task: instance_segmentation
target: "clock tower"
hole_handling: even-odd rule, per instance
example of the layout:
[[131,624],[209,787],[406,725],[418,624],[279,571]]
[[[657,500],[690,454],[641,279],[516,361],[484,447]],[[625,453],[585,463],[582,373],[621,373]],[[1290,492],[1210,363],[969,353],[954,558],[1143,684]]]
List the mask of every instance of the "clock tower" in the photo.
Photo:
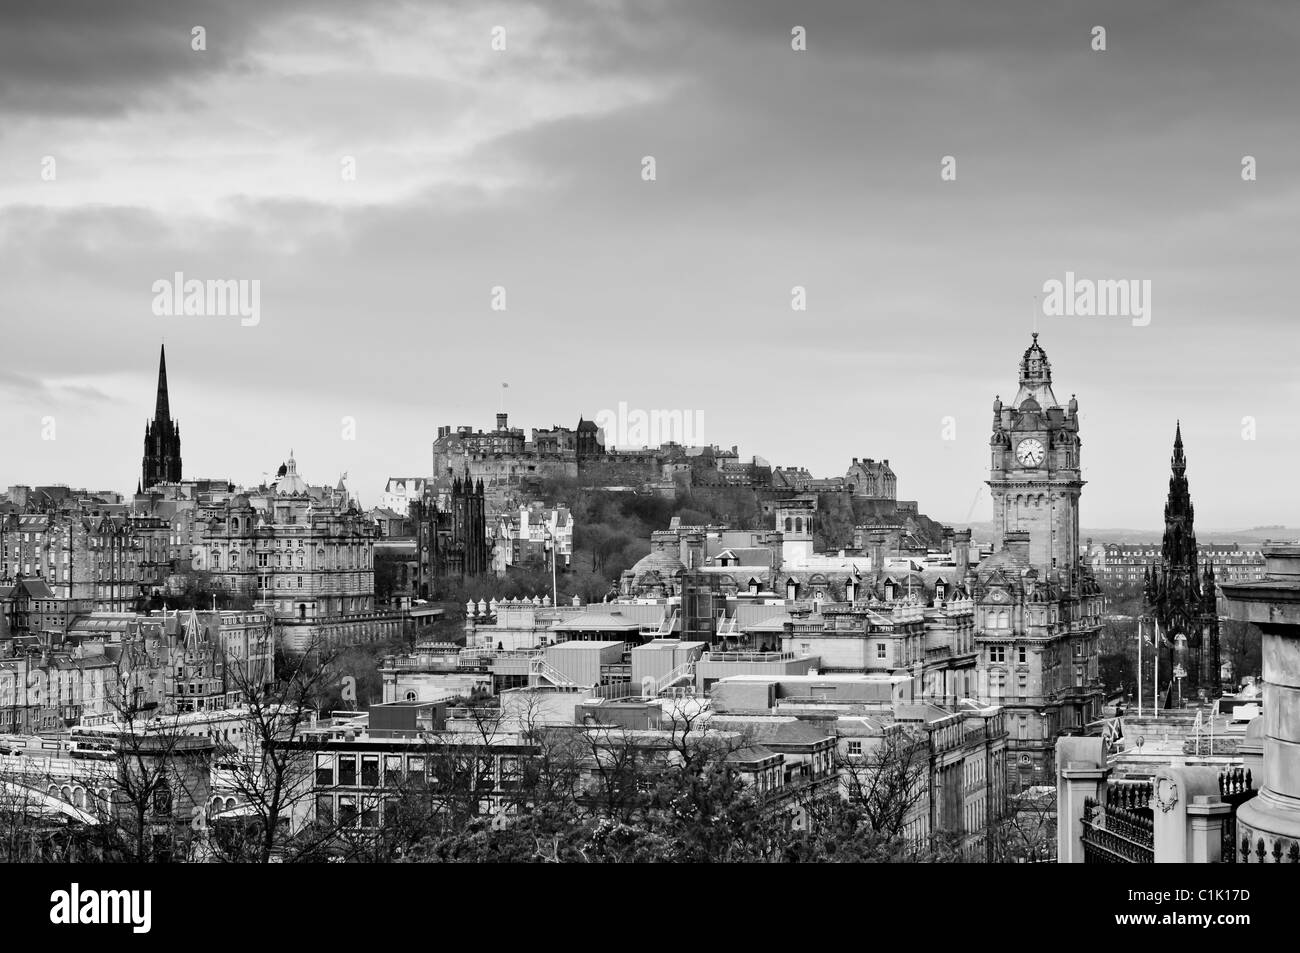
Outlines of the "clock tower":
[[1079,535],[1079,498],[1084,482],[1081,478],[1077,402],[1073,396],[1064,407],[1057,401],[1052,388],[1050,363],[1035,334],[1020,363],[1018,392],[1008,405],[994,398],[990,474],[988,482],[993,503],[994,533],[1004,537],[1010,533],[1028,533],[1030,563],[1045,580],[1058,573],[1061,584],[1068,592],[1077,582]]

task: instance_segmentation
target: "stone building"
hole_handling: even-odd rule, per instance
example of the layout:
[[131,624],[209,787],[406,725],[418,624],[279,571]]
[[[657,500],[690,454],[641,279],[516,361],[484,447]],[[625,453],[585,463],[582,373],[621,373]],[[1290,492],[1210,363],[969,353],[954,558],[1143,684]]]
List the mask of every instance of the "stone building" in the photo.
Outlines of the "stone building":
[[428,482],[424,477],[389,477],[379,503],[379,507],[404,516],[408,513],[410,505],[422,499]]
[[875,499],[896,500],[896,476],[890,467],[888,459],[876,461],[871,458],[853,459],[844,479],[853,496]]
[[482,480],[474,484],[467,473],[464,479],[455,477],[444,497],[446,504],[440,507],[436,494],[428,490],[423,499],[412,505],[409,512],[415,530],[416,568],[413,594],[423,599],[436,597],[440,580],[453,577],[464,578],[482,574],[492,569],[492,552],[487,515],[485,490]]
[[171,418],[170,412],[165,359],[165,346],[160,351],[160,360],[156,399],[155,418],[146,425],[140,490],[145,490],[157,484],[179,482],[182,476],[181,440],[179,424]]
[[63,604],[63,617],[75,611],[132,611],[163,586],[171,566],[168,523],[155,517],[130,515],[88,515],[75,508],[65,512],[33,513],[0,517],[0,585],[11,585],[21,579],[39,579],[50,589],[51,598]]
[[366,514],[358,509],[340,480],[338,487],[311,486],[299,475],[292,452],[270,486],[197,503],[189,559],[192,569],[210,573],[223,589],[252,596],[260,607],[273,614],[280,639],[292,651],[381,639],[398,634],[402,623],[399,614],[377,610],[374,604],[374,548],[378,530]]
[[1076,399],[1062,407],[1053,393],[1050,362],[1034,336],[1020,363],[1018,392],[1008,405],[994,399],[989,486],[992,496],[995,532],[1002,536],[1001,548],[980,562],[965,586],[974,598],[979,697],[1004,708],[1008,727],[1009,776],[1015,789],[1045,782],[1053,770],[1052,750],[1055,738],[1065,730],[1078,730],[1099,716],[1101,697],[1096,648],[1104,601],[1079,548],[1079,500],[1082,488]]
[[569,568],[573,550],[573,518],[567,506],[546,507],[541,501],[520,505],[516,513],[503,514],[495,520],[492,547],[492,568],[498,574],[503,574],[513,566],[520,566],[532,562],[549,565],[553,547],[556,554],[556,569],[562,572]]
[[[1144,585],[1152,570],[1157,569],[1161,563],[1162,541],[1129,544],[1121,543],[1092,544],[1088,546],[1094,573],[1099,582],[1106,584],[1136,586]],[[1212,571],[1218,585],[1261,580],[1264,574],[1264,557],[1258,544],[1220,543],[1207,543],[1199,542],[1197,546],[1198,563]]]

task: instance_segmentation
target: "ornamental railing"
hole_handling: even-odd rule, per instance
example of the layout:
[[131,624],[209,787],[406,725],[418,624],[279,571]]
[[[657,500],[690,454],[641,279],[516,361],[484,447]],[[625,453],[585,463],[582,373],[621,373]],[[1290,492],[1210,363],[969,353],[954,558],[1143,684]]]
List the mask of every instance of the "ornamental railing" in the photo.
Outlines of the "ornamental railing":
[[1108,784],[1104,804],[1088,797],[1084,803],[1082,839],[1085,863],[1154,863],[1154,822],[1149,805],[1152,789],[1151,782],[1121,782]]
[[1223,819],[1221,830],[1221,846],[1220,863],[1249,863],[1249,838],[1246,838],[1246,848],[1244,852],[1240,851],[1237,835],[1237,812],[1241,805],[1254,797],[1258,792],[1252,788],[1252,775],[1250,769],[1242,767],[1232,767],[1221,770],[1219,777],[1219,787],[1221,799],[1232,806],[1231,814]]

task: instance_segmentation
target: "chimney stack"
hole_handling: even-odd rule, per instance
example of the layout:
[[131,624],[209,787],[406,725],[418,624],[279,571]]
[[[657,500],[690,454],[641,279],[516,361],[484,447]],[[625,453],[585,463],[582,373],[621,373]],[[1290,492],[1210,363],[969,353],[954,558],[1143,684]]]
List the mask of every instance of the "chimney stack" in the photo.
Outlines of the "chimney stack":
[[953,553],[954,561],[959,572],[965,573],[969,565],[970,544],[973,532],[969,529],[963,529],[953,532]]
[[872,530],[867,533],[867,544],[870,555],[872,571],[879,572],[884,570],[885,549],[888,533],[880,530]]

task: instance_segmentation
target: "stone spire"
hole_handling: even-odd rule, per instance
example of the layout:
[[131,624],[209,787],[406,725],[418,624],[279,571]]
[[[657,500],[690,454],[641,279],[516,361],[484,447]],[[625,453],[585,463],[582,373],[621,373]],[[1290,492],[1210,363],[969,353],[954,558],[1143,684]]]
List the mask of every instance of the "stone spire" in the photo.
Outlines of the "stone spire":
[[164,345],[160,350],[160,358],[154,419],[146,424],[142,470],[141,489],[146,490],[155,485],[166,482],[172,483],[181,481],[182,468],[179,425],[171,419],[170,412]]
[[[1168,494],[1164,512],[1165,524],[1160,563],[1153,574],[1148,597],[1160,626],[1164,643],[1171,651],[1170,661],[1185,663],[1189,684],[1184,688],[1193,688],[1200,684],[1203,673],[1211,681],[1217,680],[1217,672],[1201,670],[1206,661],[1213,667],[1218,661],[1212,657],[1206,660],[1203,656],[1205,621],[1203,614],[1202,576],[1198,569],[1198,549],[1194,529],[1194,512],[1186,476],[1186,461],[1179,422],[1176,426]],[[1172,641],[1180,634],[1187,639],[1182,648]],[[1211,657],[1218,653],[1212,645]]]
[[155,424],[170,420],[170,415],[165,357],[165,344],[160,347],[160,359],[156,399]]

